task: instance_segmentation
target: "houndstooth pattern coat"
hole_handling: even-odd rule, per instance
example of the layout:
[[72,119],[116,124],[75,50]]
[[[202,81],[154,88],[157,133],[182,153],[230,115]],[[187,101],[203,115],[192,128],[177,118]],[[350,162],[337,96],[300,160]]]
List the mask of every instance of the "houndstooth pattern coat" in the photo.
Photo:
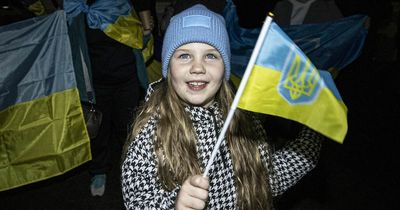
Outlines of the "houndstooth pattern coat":
[[[164,190],[157,174],[156,156],[154,145],[154,137],[157,120],[154,116],[141,130],[129,147],[127,155],[122,165],[122,187],[124,204],[127,209],[173,209],[180,187],[179,185],[171,191]],[[271,155],[266,145],[259,145],[259,150],[266,167],[270,169],[269,176],[269,181],[273,196],[279,195],[295,184],[307,173],[315,167],[319,156],[320,144],[321,136],[305,127],[300,133],[299,137],[285,145],[281,150],[274,151]],[[233,168],[229,150],[225,139],[221,144],[220,148],[209,172],[209,177],[210,183],[208,209],[235,209],[236,203],[236,193]],[[198,140],[197,145],[197,154],[203,170],[206,166],[218,137],[218,134],[223,125],[222,115],[216,102],[208,108],[198,107],[185,107],[194,125]],[[262,129],[260,135],[265,133]],[[266,138],[261,135],[260,138]]]

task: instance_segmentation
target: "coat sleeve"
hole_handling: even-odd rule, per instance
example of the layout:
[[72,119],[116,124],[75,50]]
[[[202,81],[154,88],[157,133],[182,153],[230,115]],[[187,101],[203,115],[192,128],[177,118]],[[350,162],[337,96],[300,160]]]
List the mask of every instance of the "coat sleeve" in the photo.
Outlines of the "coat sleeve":
[[318,161],[321,147],[322,134],[321,135],[306,127],[303,128],[296,139],[288,142],[285,146],[269,155],[265,145],[260,148],[262,158],[266,164],[269,170],[269,181],[273,196],[277,196],[282,194],[291,187],[295,185],[298,181],[315,167]]
[[154,150],[152,137],[154,134],[154,123],[148,123],[130,145],[125,159],[122,164],[122,191],[124,204],[126,209],[173,209],[179,188],[178,187],[171,191],[164,190],[160,183],[157,173],[156,158]]

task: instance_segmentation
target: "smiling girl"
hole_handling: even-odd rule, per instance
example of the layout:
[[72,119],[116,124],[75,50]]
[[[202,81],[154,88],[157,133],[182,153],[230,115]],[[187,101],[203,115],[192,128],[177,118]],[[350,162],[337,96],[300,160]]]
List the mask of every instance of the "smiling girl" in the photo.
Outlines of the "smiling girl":
[[296,183],[316,165],[319,154],[321,136],[304,127],[297,137],[279,150],[274,151],[267,141],[266,133],[255,115],[247,111],[237,110],[230,126],[206,178],[201,175],[208,162],[234,97],[234,92],[228,81],[230,77],[230,52],[228,36],[223,17],[212,12],[202,5],[196,5],[172,17],[165,35],[162,53],[162,72],[165,79],[150,86],[146,102],[139,111],[133,127],[131,136],[126,145],[122,166],[122,189],[124,202],[126,209],[273,209],[273,198],[281,194]]

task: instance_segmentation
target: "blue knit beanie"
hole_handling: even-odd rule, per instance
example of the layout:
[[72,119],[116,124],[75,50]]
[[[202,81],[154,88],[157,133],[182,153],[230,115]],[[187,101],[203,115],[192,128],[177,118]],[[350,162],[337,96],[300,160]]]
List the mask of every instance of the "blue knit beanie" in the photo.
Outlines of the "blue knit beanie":
[[224,18],[220,15],[209,10],[204,6],[200,4],[197,4],[179,13],[172,17],[164,37],[162,51],[162,74],[165,79],[167,76],[170,59],[176,49],[185,44],[197,42],[200,43],[205,43],[210,45],[217,49],[222,56],[225,68],[225,79],[229,81],[230,75],[230,53],[229,40]]

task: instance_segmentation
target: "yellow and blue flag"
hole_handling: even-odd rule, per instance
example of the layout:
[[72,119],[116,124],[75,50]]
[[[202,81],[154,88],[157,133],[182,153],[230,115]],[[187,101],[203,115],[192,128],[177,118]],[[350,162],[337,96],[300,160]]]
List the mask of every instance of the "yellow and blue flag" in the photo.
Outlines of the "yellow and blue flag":
[[0,191],[6,190],[42,180],[62,174],[86,162],[91,159],[90,142],[86,128],[76,83],[65,15],[64,11],[57,11],[49,15],[38,17],[0,27],[0,127]]
[[85,0],[69,0],[64,2],[64,10],[66,11],[68,20],[69,21],[79,14],[86,13],[87,23],[90,28],[96,29],[100,29],[108,36],[121,43],[136,49],[142,49],[143,45],[143,30],[138,16],[132,6],[129,0],[97,0],[89,6],[87,5]]
[[329,73],[317,69],[300,49],[279,27],[276,23],[272,22],[268,31],[264,37],[259,37],[259,39],[264,39],[261,49],[258,54],[252,71],[238,105],[239,108],[255,112],[273,115],[293,120],[303,124],[324,135],[338,142],[342,143],[347,132],[347,109]]
[[64,2],[64,8],[67,14],[67,18],[70,25],[79,18],[79,15],[86,14],[86,22],[90,28],[96,29],[100,29],[111,38],[121,43],[133,48],[133,56],[135,56],[137,61],[137,67],[139,80],[144,88],[147,88],[148,82],[154,81],[161,77],[161,64],[158,60],[152,59],[154,54],[154,38],[151,34],[149,37],[144,37],[142,24],[130,0],[97,0],[90,5],[87,5],[85,0],[69,0]]

